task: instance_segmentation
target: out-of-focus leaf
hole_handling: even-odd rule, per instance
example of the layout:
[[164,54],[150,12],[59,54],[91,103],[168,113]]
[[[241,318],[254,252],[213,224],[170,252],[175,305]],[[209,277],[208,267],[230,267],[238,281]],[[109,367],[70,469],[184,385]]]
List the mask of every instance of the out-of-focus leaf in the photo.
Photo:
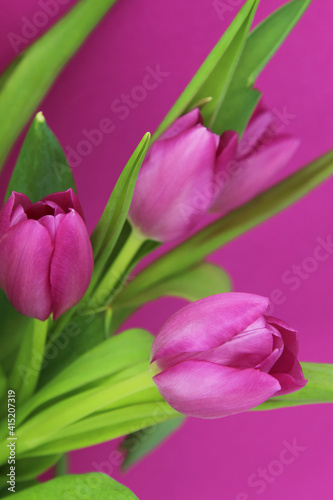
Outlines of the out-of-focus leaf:
[[[195,265],[190,269],[187,269],[182,273],[168,277],[164,280],[159,282],[154,286],[146,290],[141,294],[133,297],[131,301],[124,303],[120,303],[125,307],[132,307],[136,309],[143,304],[154,300],[164,296],[170,296],[182,298],[192,302],[215,294],[227,292],[231,290],[231,282],[229,277],[225,271],[218,266],[208,262],[202,262]],[[114,308],[117,309],[117,299],[114,303]]]
[[251,32],[248,37],[243,51],[234,74],[226,96],[216,116],[214,124],[214,131],[221,133],[226,130],[234,130],[241,134],[244,130],[255,107],[260,97],[260,93],[253,87],[258,76],[296,24],[312,0],[294,0],[285,4],[268,17],[253,30]]
[[42,113],[38,113],[34,119],[28,131],[22,147],[7,190],[6,198],[14,191],[23,193],[27,195],[33,203],[40,200],[51,193],[68,190],[71,186],[75,191],[74,179],[64,153],[57,139],[49,128]]
[[1,118],[0,127],[0,170],[11,148],[38,105],[44,97],[63,68],[79,48],[88,36],[115,2],[115,0],[81,0],[61,19],[47,32],[25,50],[7,69],[2,75],[0,81],[0,114]]
[[121,408],[91,416],[56,433],[53,441],[49,441],[42,446],[29,450],[26,456],[40,456],[51,453],[62,453],[70,450],[74,450],[111,440],[138,430],[146,428],[169,419],[177,418],[181,415],[174,410],[165,402],[161,398],[161,402],[155,403],[138,404],[128,407]]
[[148,366],[153,337],[146,330],[133,329],[123,332],[121,335],[110,338],[99,344],[75,360],[65,368],[55,377],[32,397],[22,409],[22,414],[19,412],[20,420],[22,420],[22,415],[26,415],[39,406],[46,402],[80,389],[132,366],[146,361]]
[[126,470],[145,456],[154,449],[173,433],[180,428],[180,426],[184,423],[185,417],[181,416],[160,423],[142,430],[129,434],[122,443],[120,449],[126,453],[124,461],[122,465],[122,469]]
[[115,500],[138,500],[138,498],[127,488],[114,480],[108,476],[101,473],[91,473],[87,474],[62,476],[30,488],[20,493],[15,494],[15,499],[22,500],[57,500],[61,499],[82,500],[83,498],[86,500],[106,499]]

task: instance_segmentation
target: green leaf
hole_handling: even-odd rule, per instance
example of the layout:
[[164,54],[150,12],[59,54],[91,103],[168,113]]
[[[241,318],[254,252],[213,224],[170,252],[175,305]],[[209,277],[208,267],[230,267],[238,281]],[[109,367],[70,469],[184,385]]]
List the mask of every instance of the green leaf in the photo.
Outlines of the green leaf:
[[117,297],[118,306],[131,300],[139,294],[145,293],[149,289],[168,278],[174,276],[195,265],[208,255],[237,237],[283,210],[297,201],[328,178],[333,172],[333,150],[332,150],[258,196],[246,204],[233,211],[204,228],[166,254],[153,262],[134,278]]
[[142,430],[129,434],[122,443],[120,449],[126,453],[124,461],[121,469],[126,470],[145,456],[160,444],[174,432],[184,423],[185,417],[180,416],[160,423]]
[[31,45],[10,65],[2,76],[0,82],[1,91],[0,96],[0,114],[1,118],[0,129],[1,140],[0,145],[0,170],[11,148],[38,105],[47,93],[54,81],[66,64],[71,58],[114,3],[116,0],[81,0],[61,19],[47,32]]
[[47,455],[51,453],[63,453],[67,451],[79,449],[108,441],[125,435],[131,432],[149,427],[161,422],[171,419],[177,418],[181,415],[173,409],[165,402],[162,400],[157,403],[137,404],[129,407],[119,408],[88,417],[54,434],[52,441],[51,439],[42,446],[30,450],[25,454],[28,457]]
[[[55,435],[59,435],[59,431],[92,414],[102,410],[109,405],[117,402],[128,396],[134,395],[143,390],[154,387],[154,383],[149,368],[149,360],[143,362],[123,370],[110,377],[104,378],[96,384],[92,384],[82,391],[71,393],[65,398],[55,402],[42,410],[18,426],[16,434],[20,444],[17,454],[25,454],[49,441]],[[0,464],[5,458],[4,451],[0,451]]]
[[44,116],[39,112],[34,119],[29,129],[20,152],[16,165],[9,183],[6,198],[8,198],[12,191],[16,191],[26,194],[33,203],[52,193],[66,190],[70,188],[75,189],[73,177],[62,149],[57,139],[47,125]]
[[61,371],[57,376],[41,389],[23,406],[18,414],[17,424],[20,422],[30,413],[44,403],[77,390],[82,390],[90,384],[91,384],[143,362],[149,363],[150,352],[153,340],[153,337],[146,331],[137,329],[133,329],[124,332],[120,335],[108,339],[87,352],[74,361],[66,368]]
[[244,130],[255,107],[260,97],[260,93],[256,90],[252,88],[258,76],[296,24],[312,0],[295,0],[285,4],[268,17],[250,33],[247,40],[226,96],[216,116],[215,129],[216,133],[221,133],[226,130],[234,130],[241,134]]
[[72,475],[62,476],[30,488],[20,493],[15,494],[15,499],[20,500],[57,500],[61,499],[82,500],[110,499],[119,500],[139,500],[129,489],[107,476],[101,473],[90,473],[81,475]]
[[213,100],[208,102],[203,109],[203,113],[206,120],[210,120],[216,107],[220,105],[219,100],[222,101],[239,58],[251,23],[258,4],[260,0],[247,0],[247,1],[204,62],[191,81],[162,122],[153,136],[154,140],[160,136],[181,114],[192,107],[203,99],[213,97]]
[[254,410],[268,410],[301,405],[325,403],[333,403],[333,364],[310,363],[304,362],[301,364],[303,371],[305,377],[308,381],[305,387],[294,393],[272,398],[256,408]]
[[106,254],[108,258],[114,248],[127,217],[128,212],[131,202],[138,174],[148,148],[150,140],[150,134],[146,133],[129,160],[121,174],[102,215],[92,235],[91,239],[94,251],[95,258],[101,254]]
[[[189,301],[195,301],[215,294],[227,292],[231,290],[231,282],[229,277],[225,271],[218,266],[207,262],[202,262],[195,265],[190,269],[187,269],[179,274],[168,277],[164,280],[159,282],[154,286],[145,290],[142,294],[137,295],[127,302],[121,302],[121,306],[137,308],[143,304],[154,300],[164,296],[170,296],[182,298]],[[117,309],[117,301],[115,301],[114,308]]]
[[[30,327],[32,319],[24,316],[14,309],[9,302],[3,291],[0,289],[0,315],[1,319],[0,338],[0,343],[1,347],[0,352],[0,358],[2,369],[7,375],[12,369],[16,354],[21,344],[22,337],[23,337]],[[14,324],[16,328],[12,328]]]
[[215,294],[227,292],[231,290],[231,282],[227,273],[218,266],[207,262],[202,262],[184,271],[166,278],[141,293],[131,297],[128,301],[124,302],[121,294],[118,302],[117,297],[112,305],[113,309],[112,325],[112,331],[116,331],[125,319],[132,314],[140,307],[144,304],[165,296],[179,297],[191,301],[195,301]]

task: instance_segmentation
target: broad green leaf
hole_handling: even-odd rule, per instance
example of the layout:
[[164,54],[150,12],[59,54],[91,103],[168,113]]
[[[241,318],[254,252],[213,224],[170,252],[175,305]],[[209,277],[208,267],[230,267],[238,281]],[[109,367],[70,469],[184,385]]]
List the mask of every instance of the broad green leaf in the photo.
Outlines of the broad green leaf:
[[62,149],[57,139],[47,125],[44,117],[42,113],[38,113],[34,119],[29,129],[23,144],[8,187],[6,198],[14,191],[20,192],[26,194],[33,203],[52,193],[66,190],[70,188],[75,189],[73,177]]
[[[231,282],[229,277],[225,271],[218,266],[207,262],[202,262],[195,265],[190,269],[187,269],[182,273],[168,277],[163,281],[158,282],[156,285],[144,291],[143,293],[132,298],[132,300],[123,304],[126,308],[129,307],[137,308],[143,304],[154,300],[164,296],[170,296],[182,298],[192,302],[215,294],[227,292],[231,290]],[[117,302],[116,300],[113,307],[117,308]]]
[[294,393],[272,398],[256,408],[254,410],[267,410],[293,406],[312,404],[329,403],[333,403],[333,364],[327,364],[302,362],[301,364],[303,371],[305,377],[308,381],[305,387]]
[[146,428],[170,419],[179,418],[180,414],[173,409],[165,402],[162,400],[156,403],[137,404],[129,407],[125,407],[91,416],[54,434],[53,439],[49,441],[42,446],[30,450],[26,453],[26,457],[47,455],[50,453],[62,453],[68,451],[90,446],[108,441],[128,434],[135,431]]
[[168,278],[183,272],[194,265],[219,248],[249,230],[278,213],[297,201],[328,178],[333,172],[333,150],[332,150],[266,191],[259,195],[249,202],[212,223],[172,250],[155,261],[147,267],[132,280],[117,297],[118,306],[127,303],[139,294],[145,293],[149,289]]
[[143,330],[133,329],[124,332],[120,335],[108,339],[87,352],[75,360],[33,396],[21,410],[18,414],[20,422],[29,413],[44,403],[77,390],[85,388],[88,385],[110,376],[139,363],[144,362],[148,365],[153,338],[149,333]]
[[190,82],[158,128],[153,137],[154,140],[160,136],[172,123],[176,119],[184,112],[203,99],[213,97],[213,100],[207,103],[203,110],[206,119],[211,117],[218,102],[217,100],[223,98],[238,60],[245,41],[245,38],[259,2],[259,0],[248,0],[239,12],[231,24]]
[[150,134],[146,133],[129,160],[121,174],[102,215],[91,237],[95,258],[102,253],[109,256],[114,248],[126,219],[131,202],[138,174],[148,148],[150,140]]
[[110,499],[119,500],[138,500],[138,498],[127,488],[114,480],[108,476],[101,473],[90,473],[88,474],[62,476],[29,488],[23,492],[15,494],[15,500],[57,500],[61,499],[82,500]]
[[312,0],[294,0],[287,3],[277,10],[256,27],[249,35],[235,72],[225,98],[216,116],[214,127],[214,131],[221,133],[226,130],[234,130],[242,134],[245,127],[260,97],[260,93],[253,87],[258,76],[268,62],[294,27]]
[[25,50],[7,69],[1,78],[0,84],[1,88],[0,97],[0,114],[1,118],[0,129],[1,140],[0,145],[0,170],[11,148],[38,105],[44,97],[63,68],[79,48],[88,36],[115,2],[115,0],[81,0],[47,32]]
[[[58,435],[59,431],[84,418],[126,397],[154,386],[154,383],[149,368],[149,361],[147,360],[143,363],[137,364],[127,369],[125,369],[110,377],[104,378],[99,383],[93,384],[87,388],[77,393],[70,394],[65,398],[55,402],[31,417],[25,422],[17,427],[16,433],[17,437],[20,442],[18,453],[25,453],[30,450],[40,446],[49,441],[53,435]],[[4,454],[0,451],[0,461],[3,460]]]
[[155,425],[128,435],[121,445],[120,449],[126,453],[124,461],[121,469],[126,470],[137,462],[158,446],[184,423],[185,417],[181,416],[160,423]]
[[76,310],[76,312],[68,321],[64,323],[56,339],[48,341],[45,350],[45,360],[39,381],[38,388],[42,388],[50,381],[78,358],[105,340],[104,323],[104,314],[100,312],[93,315],[84,315],[84,304],[80,304],[80,308]]

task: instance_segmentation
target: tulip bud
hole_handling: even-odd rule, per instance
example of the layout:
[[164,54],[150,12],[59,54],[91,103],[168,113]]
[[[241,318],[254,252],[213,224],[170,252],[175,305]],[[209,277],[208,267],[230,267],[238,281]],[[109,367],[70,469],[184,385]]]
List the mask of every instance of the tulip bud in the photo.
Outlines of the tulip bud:
[[271,397],[293,392],[303,387],[306,382],[297,358],[298,352],[297,332],[281,321],[264,315],[269,303],[269,299],[255,295],[243,293],[225,293],[200,300],[185,307],[172,316],[162,328],[153,342],[151,364],[154,381],[165,400],[176,410],[187,415],[204,418],[217,418],[246,411],[257,406]]
[[220,138],[202,125],[202,120],[199,109],[194,110],[179,118],[151,147],[143,163],[137,182],[129,214],[129,218],[135,229],[148,238],[160,241],[168,241],[187,236],[198,223],[210,207],[213,200],[214,190],[213,181]]
[[[299,140],[289,135],[276,132],[275,116],[260,103],[253,115],[238,146],[235,156],[227,167],[226,180],[212,206],[211,211],[220,213],[222,215],[247,202],[263,190],[267,188],[274,175],[280,171],[292,157],[299,145]],[[229,140],[231,135],[238,135],[234,132],[229,131],[222,134],[221,142]]]
[[93,263],[92,249],[79,200],[70,188],[65,192],[54,193],[33,205],[25,194],[13,192],[0,212],[0,286],[5,292],[9,300],[16,309],[24,315],[42,320],[46,320],[52,312],[55,319],[79,302],[88,287],[92,275]]

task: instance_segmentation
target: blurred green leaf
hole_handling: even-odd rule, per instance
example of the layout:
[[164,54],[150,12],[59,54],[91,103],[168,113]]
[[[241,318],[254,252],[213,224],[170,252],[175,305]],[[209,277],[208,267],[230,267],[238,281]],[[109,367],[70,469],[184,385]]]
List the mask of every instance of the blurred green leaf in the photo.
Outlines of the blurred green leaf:
[[216,109],[220,106],[229,84],[239,58],[255,12],[258,6],[259,0],[247,0],[247,1],[204,62],[162,122],[153,136],[154,140],[160,136],[172,123],[176,119],[187,110],[192,108],[196,104],[204,99],[212,97],[213,99],[206,104],[202,111],[205,119],[210,121]]
[[99,344],[75,360],[65,368],[47,384],[42,387],[21,409],[18,413],[17,423],[21,422],[27,415],[40,406],[45,403],[65,395],[74,391],[82,390],[88,386],[103,379],[142,362],[149,364],[149,359],[153,338],[147,331],[136,329],[132,329],[122,333],[121,335],[110,338]]
[[[192,268],[166,278],[150,288],[146,289],[142,294],[134,296],[131,300],[125,303],[121,302],[121,306],[137,308],[143,304],[154,300],[164,296],[169,296],[182,298],[189,301],[195,301],[215,294],[227,292],[231,290],[231,282],[229,277],[223,269],[216,265],[206,262],[202,262],[193,266]],[[117,300],[113,305],[116,310],[117,307]]]
[[199,231],[190,238],[156,260],[137,275],[124,289],[117,297],[117,305],[125,304],[132,300],[135,296],[139,295],[168,278],[183,272],[194,265],[219,248],[249,230],[278,213],[297,201],[328,178],[333,172],[333,150],[332,150],[266,191],[259,195],[249,202],[221,218]]
[[11,148],[38,105],[44,97],[63,68],[79,48],[88,36],[115,2],[115,0],[81,0],[61,19],[47,32],[31,45],[21,54],[12,63],[2,75],[0,81],[0,114],[1,118],[0,129],[1,140],[0,145],[0,170]]
[[301,364],[303,370],[304,376],[308,381],[305,387],[294,393],[272,398],[261,405],[255,408],[255,410],[268,410],[301,405],[327,403],[333,403],[333,364],[327,364],[303,362]]
[[34,119],[27,133],[16,164],[8,186],[6,197],[7,199],[13,190],[26,194],[33,203],[40,200],[51,193],[68,190],[71,186],[75,191],[75,186],[73,177],[62,149],[58,141],[48,126],[42,113],[38,113]]
[[260,97],[260,93],[253,87],[258,76],[296,24],[312,0],[294,0],[285,4],[268,17],[253,30],[249,35],[228,89],[227,94],[215,118],[214,125],[214,131],[221,134],[224,130],[234,130],[242,134]]
[[125,452],[125,458],[121,469],[126,470],[137,462],[158,446],[174,432],[179,429],[185,420],[185,417],[181,416],[160,423],[142,430],[129,434],[121,444],[120,450]]
[[138,498],[127,488],[106,475],[99,473],[90,473],[88,474],[62,476],[30,488],[20,493],[15,494],[15,499],[22,500],[57,500],[61,499],[82,500],[110,499],[119,500],[138,500]]
[[171,419],[178,418],[180,414],[173,409],[160,397],[162,401],[152,403],[138,404],[128,407],[123,407],[90,416],[74,424],[55,433],[52,441],[51,439],[42,446],[29,450],[26,456],[40,456],[51,453],[61,453],[105,442],[144,428],[149,427],[161,422]]
[[[3,371],[8,374],[12,369],[16,354],[20,346],[22,338],[31,325],[32,319],[24,316],[13,308],[2,290],[0,290],[0,315],[1,319],[0,338],[0,343],[1,347],[0,352],[0,360]],[[14,324],[16,328],[12,328]]]
[[144,304],[162,297],[168,296],[181,298],[191,301],[195,301],[215,294],[227,292],[231,290],[231,282],[229,277],[225,271],[218,266],[207,262],[202,262],[195,265],[191,268],[166,278],[143,291],[139,294],[132,296],[128,301],[124,302],[122,293],[119,297],[119,302],[116,298],[112,305],[113,309],[113,314],[111,326],[113,331],[117,330],[124,320]]

